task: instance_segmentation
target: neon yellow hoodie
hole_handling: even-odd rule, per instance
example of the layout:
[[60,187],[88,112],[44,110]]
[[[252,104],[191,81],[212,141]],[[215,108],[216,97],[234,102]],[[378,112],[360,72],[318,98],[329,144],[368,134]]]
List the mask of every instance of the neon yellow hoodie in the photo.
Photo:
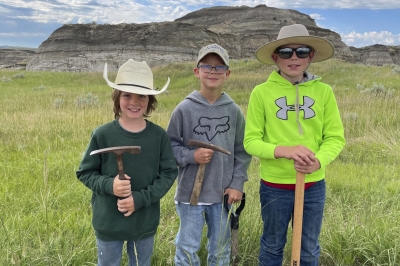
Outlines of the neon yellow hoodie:
[[248,105],[244,143],[245,150],[250,154],[260,159],[260,175],[263,180],[274,183],[283,184],[295,184],[296,178],[293,160],[282,158],[276,159],[273,152],[277,146],[290,146],[301,145],[305,146],[314,152],[316,157],[320,161],[321,169],[306,176],[306,182],[313,182],[321,180],[325,177],[325,167],[338,156],[345,144],[344,131],[335,97],[330,86],[320,81],[320,77],[306,73],[306,78],[298,84],[299,110],[299,124],[296,120],[295,104],[296,100],[296,86],[285,79],[277,72],[273,71],[266,82],[258,85],[252,91]]

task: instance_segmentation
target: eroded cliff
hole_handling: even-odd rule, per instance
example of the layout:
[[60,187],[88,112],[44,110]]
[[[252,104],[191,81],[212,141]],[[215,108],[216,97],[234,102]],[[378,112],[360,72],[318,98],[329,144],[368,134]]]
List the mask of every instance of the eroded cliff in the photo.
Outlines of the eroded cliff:
[[199,49],[203,46],[210,43],[219,43],[228,50],[232,59],[254,58],[254,51],[263,44],[276,38],[281,26],[297,23],[305,24],[311,35],[315,35],[329,39],[334,45],[336,49],[335,57],[348,61],[352,56],[349,47],[341,41],[340,35],[330,30],[317,27],[315,21],[310,17],[295,10],[279,9],[260,5],[255,7],[229,7],[225,6],[202,9],[188,14],[172,22],[134,24],[102,25],[94,24],[73,24],[65,25],[53,32],[49,38],[41,44],[35,56],[27,65],[27,70],[64,71],[84,71],[93,72],[102,71],[106,61],[110,67],[109,71],[115,71],[119,66],[130,58],[140,61],[144,60],[151,66],[161,65],[172,62],[195,61]]

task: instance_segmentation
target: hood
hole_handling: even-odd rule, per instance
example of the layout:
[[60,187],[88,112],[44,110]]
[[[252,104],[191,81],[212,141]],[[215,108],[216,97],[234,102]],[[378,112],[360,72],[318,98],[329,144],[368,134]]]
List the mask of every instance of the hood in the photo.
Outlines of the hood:
[[[201,95],[199,91],[193,91],[193,92],[189,94],[186,98],[196,103],[205,105],[210,106],[211,106],[211,104]],[[212,105],[213,106],[219,106],[226,105],[230,104],[234,102],[232,98],[227,94],[225,93],[221,93],[221,95]]]

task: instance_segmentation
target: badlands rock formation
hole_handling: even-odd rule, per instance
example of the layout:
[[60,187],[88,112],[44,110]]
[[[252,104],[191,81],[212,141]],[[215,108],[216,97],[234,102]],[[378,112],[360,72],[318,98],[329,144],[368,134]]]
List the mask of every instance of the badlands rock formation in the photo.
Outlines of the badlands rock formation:
[[136,24],[100,25],[95,23],[89,24],[73,24],[65,25],[53,32],[49,38],[41,44],[35,56],[27,65],[27,70],[62,71],[84,71],[95,72],[102,71],[106,61],[109,66],[109,71],[116,71],[119,66],[130,58],[140,61],[144,60],[151,66],[161,65],[171,62],[195,61],[199,49],[206,44],[219,43],[227,49],[232,59],[254,58],[254,52],[261,45],[276,38],[280,28],[285,25],[296,23],[305,24],[311,34],[327,38],[333,43],[336,49],[335,57],[348,61],[353,56],[348,46],[342,42],[338,34],[330,30],[317,27],[315,21],[309,16],[294,10],[280,9],[260,5],[255,7],[242,6],[238,7],[220,7],[206,8],[190,13],[183,17],[171,22]]
[[215,7],[202,9],[188,14],[172,22],[135,24],[99,25],[95,23],[87,24],[70,24],[62,26],[51,34],[47,40],[42,43],[36,52],[20,50],[0,49],[0,68],[19,67],[27,63],[26,69],[33,71],[62,71],[101,72],[106,61],[109,66],[109,71],[116,71],[119,66],[131,58],[140,61],[144,60],[151,66],[163,65],[172,62],[195,61],[199,49],[206,44],[217,43],[225,47],[228,51],[232,59],[254,58],[254,51],[263,44],[276,39],[281,26],[297,23],[305,24],[311,35],[324,37],[332,42],[336,50],[335,57],[349,62],[375,65],[394,64],[400,65],[400,46],[394,46],[374,45],[361,48],[349,47],[341,41],[340,35],[328,29],[319,28],[311,17],[297,11],[288,9],[279,9],[260,5],[255,7],[242,6],[238,7]]
[[33,57],[35,55],[36,49],[23,48],[19,49],[8,47],[9,48],[4,48],[0,49],[0,69],[4,68],[21,69],[25,69],[26,65]]
[[353,63],[358,63],[381,66],[386,64],[388,65],[393,64],[400,65],[400,46],[388,46],[382,45],[376,44],[378,45],[366,46],[368,47],[358,48],[350,47],[352,53],[352,57],[349,61]]

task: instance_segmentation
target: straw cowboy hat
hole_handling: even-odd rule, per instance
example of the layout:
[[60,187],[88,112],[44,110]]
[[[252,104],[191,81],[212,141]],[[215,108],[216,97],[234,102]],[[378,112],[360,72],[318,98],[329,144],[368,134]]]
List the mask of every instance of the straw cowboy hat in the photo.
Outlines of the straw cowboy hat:
[[156,95],[161,93],[166,90],[168,86],[170,81],[169,77],[164,87],[160,90],[155,90],[153,86],[153,74],[150,68],[145,61],[138,62],[130,58],[127,62],[120,66],[114,83],[108,80],[107,63],[105,63],[103,77],[106,81],[109,86],[113,88],[121,91],[143,95]]
[[300,44],[309,46],[313,48],[316,52],[314,57],[313,62],[318,62],[326,60],[330,58],[334,55],[334,47],[331,42],[323,38],[315,36],[309,35],[309,33],[305,26],[301,24],[295,24],[291,25],[282,27],[278,35],[277,40],[268,43],[258,48],[254,56],[261,62],[265,64],[275,64],[271,56],[276,49],[284,45],[291,44]]

